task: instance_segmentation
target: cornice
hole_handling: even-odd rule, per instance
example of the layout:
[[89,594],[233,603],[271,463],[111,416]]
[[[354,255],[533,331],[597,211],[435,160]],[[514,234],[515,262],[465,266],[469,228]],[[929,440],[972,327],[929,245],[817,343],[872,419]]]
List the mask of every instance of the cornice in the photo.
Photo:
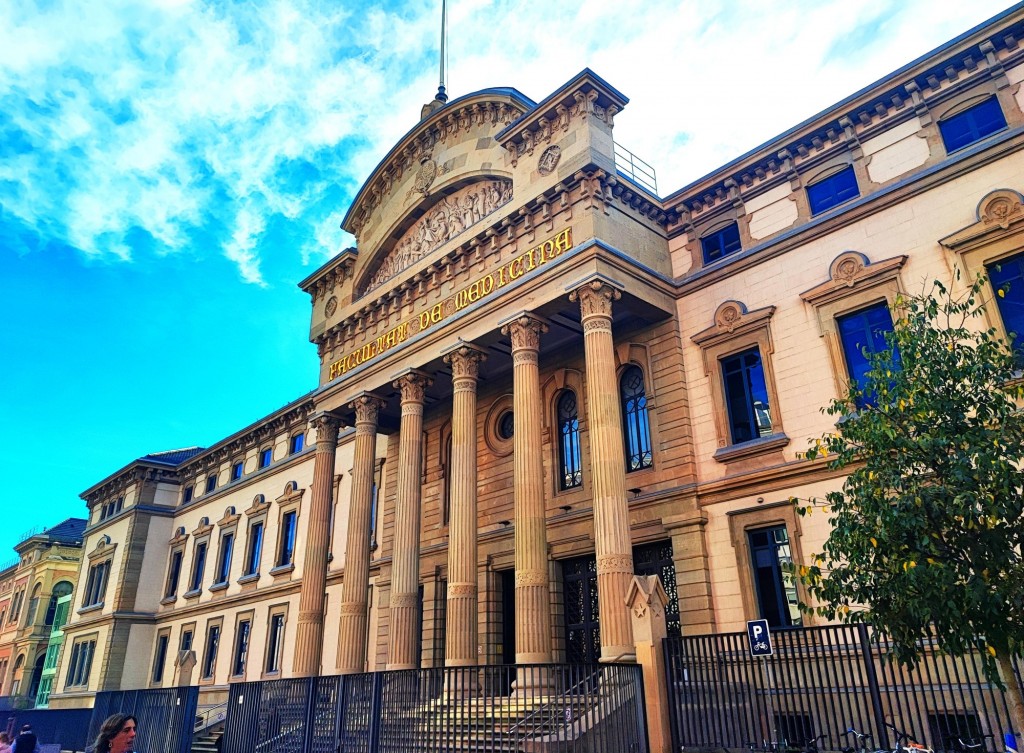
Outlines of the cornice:
[[615,115],[630,101],[587,67],[520,118],[496,135],[496,139],[509,154],[511,163],[515,167],[520,156],[533,154],[535,149],[548,144],[557,139],[559,133],[567,132],[572,121],[577,119],[585,121],[592,116],[612,128]]

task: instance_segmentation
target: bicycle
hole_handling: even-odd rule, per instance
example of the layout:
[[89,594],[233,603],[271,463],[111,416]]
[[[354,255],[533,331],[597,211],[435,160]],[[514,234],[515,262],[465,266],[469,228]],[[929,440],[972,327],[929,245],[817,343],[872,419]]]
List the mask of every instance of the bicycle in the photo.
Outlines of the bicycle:
[[962,753],[986,753],[986,748],[985,739],[994,739],[993,734],[984,734],[980,739],[971,737],[965,738],[957,737],[956,740]]
[[830,738],[825,734],[821,734],[815,737],[806,739],[801,747],[792,747],[788,749],[796,753],[820,753],[819,742],[827,741]]
[[877,753],[869,744],[873,738],[870,733],[861,733],[851,726],[842,736],[848,738],[853,735],[855,739],[854,745],[849,747],[841,748],[842,753],[856,753],[860,750],[860,753]]
[[886,722],[885,726],[892,730],[896,735],[896,744],[891,753],[935,753],[925,745],[916,742],[911,734],[903,731],[891,724]]

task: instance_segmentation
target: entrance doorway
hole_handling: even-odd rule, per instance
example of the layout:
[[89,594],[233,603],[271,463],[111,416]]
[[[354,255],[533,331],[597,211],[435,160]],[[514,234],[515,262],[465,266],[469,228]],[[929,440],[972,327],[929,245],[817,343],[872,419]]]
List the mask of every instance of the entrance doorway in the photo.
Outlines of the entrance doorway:
[[596,562],[595,556],[591,555],[562,561],[566,640],[566,661],[571,664],[588,663],[597,663],[600,657],[599,613]]

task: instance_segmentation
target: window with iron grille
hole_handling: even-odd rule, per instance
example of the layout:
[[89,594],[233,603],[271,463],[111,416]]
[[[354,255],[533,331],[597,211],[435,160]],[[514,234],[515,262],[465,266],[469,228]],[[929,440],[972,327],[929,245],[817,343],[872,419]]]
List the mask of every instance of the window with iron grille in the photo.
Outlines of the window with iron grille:
[[564,490],[581,486],[582,482],[581,455],[577,401],[575,393],[570,390],[564,390],[558,400],[557,405],[557,416],[559,431],[559,459],[561,472],[560,481],[560,488]]
[[620,394],[623,418],[623,428],[625,435],[626,467],[627,473],[651,467],[653,463],[648,410],[643,370],[634,364],[625,370],[620,380]]

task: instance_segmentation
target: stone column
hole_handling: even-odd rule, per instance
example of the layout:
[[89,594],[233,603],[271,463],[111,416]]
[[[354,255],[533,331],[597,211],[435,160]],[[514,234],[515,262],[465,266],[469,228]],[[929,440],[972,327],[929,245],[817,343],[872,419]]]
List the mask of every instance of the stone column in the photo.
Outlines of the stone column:
[[575,290],[569,300],[579,301],[584,334],[588,418],[591,454],[596,560],[600,611],[601,661],[634,661],[635,653],[629,612],[623,607],[633,575],[633,564],[628,506],[625,484],[625,459],[612,327],[612,302],[621,297],[620,291],[597,279]]
[[443,358],[451,366],[453,374],[453,391],[450,512],[449,531],[446,635],[446,667],[475,666],[478,662],[477,503],[477,434],[476,430],[477,382],[480,364],[486,357],[481,349],[469,344],[461,343]]
[[364,393],[349,405],[356,413],[353,463],[345,567],[340,609],[338,664],[339,674],[361,673],[366,662],[370,544],[370,522],[375,464],[377,417],[385,402],[375,396]]
[[321,666],[328,559],[330,544],[333,480],[340,421],[330,414],[321,414],[311,422],[317,433],[310,504],[307,514],[306,543],[299,602],[293,673],[294,677],[307,677],[319,675]]
[[411,371],[393,383],[401,392],[401,418],[398,462],[392,585],[390,600],[390,634],[388,670],[418,668],[416,662],[420,637],[418,585],[419,581],[423,410],[425,390],[433,381],[423,373]]
[[549,564],[546,530],[544,479],[542,460],[541,403],[538,360],[540,335],[549,329],[541,320],[528,314],[522,314],[504,326],[501,332],[511,338],[513,363],[514,421],[514,472],[516,664],[550,663],[552,659],[552,620],[550,600]]

